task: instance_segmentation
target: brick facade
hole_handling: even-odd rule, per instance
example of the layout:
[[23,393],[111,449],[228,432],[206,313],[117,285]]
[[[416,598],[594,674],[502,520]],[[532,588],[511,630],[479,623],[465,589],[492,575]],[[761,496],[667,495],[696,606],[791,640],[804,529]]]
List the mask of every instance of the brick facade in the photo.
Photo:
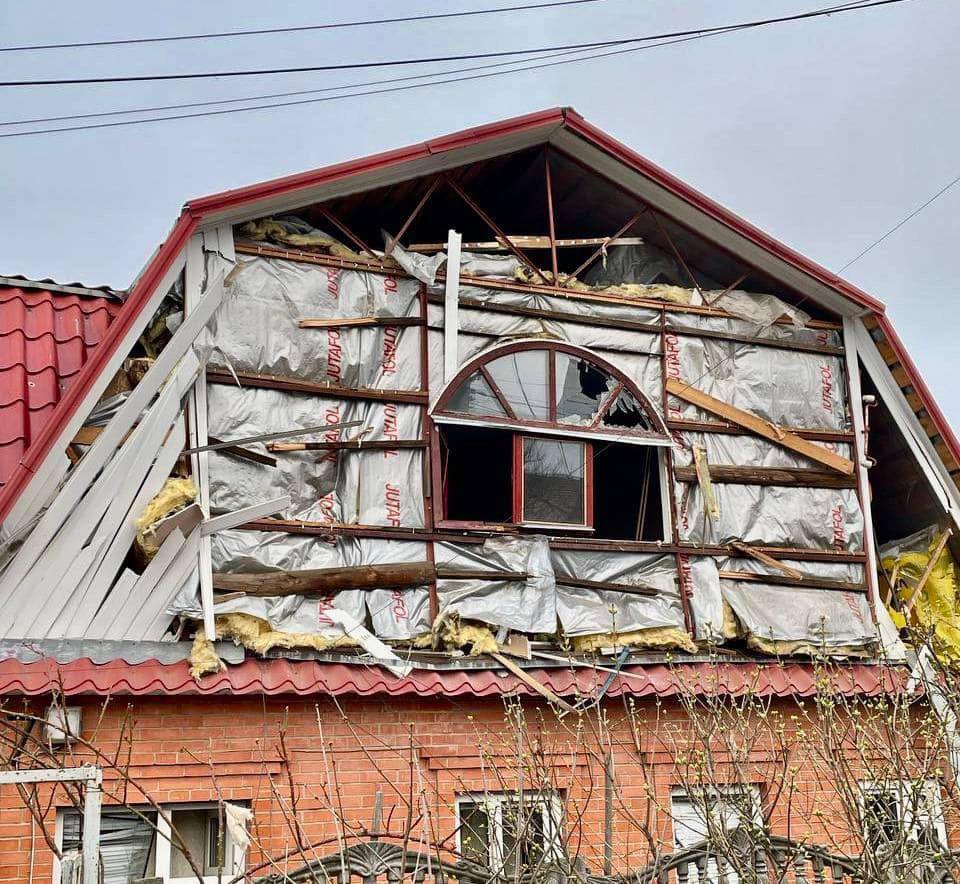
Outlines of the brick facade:
[[[383,824],[388,833],[402,834],[412,773],[414,795],[426,795],[434,840],[455,848],[457,794],[517,788],[517,734],[522,732],[527,786],[545,778],[566,797],[564,823],[572,852],[580,852],[593,872],[601,869],[604,822],[603,755],[595,737],[601,712],[607,717],[614,758],[616,788],[614,836],[615,871],[643,866],[650,854],[643,827],[652,793],[661,807],[651,808],[652,834],[669,851],[673,842],[668,807],[672,790],[691,775],[696,742],[683,746],[684,713],[675,702],[639,701],[629,719],[623,700],[612,700],[602,709],[558,719],[540,703],[523,701],[524,728],[511,727],[519,707],[495,698],[327,698],[119,697],[105,706],[91,698],[69,701],[83,707],[83,738],[128,764],[130,777],[160,803],[217,801],[217,797],[250,804],[255,814],[254,837],[273,858],[293,850],[289,868],[304,864],[282,805],[290,803],[290,781],[296,789],[297,816],[307,842],[321,842],[316,855],[335,853],[337,832],[329,801],[339,802],[347,831],[359,837],[372,821],[377,789],[383,790]],[[815,759],[803,757],[794,740],[796,754],[789,761],[797,787],[788,817],[785,792],[769,819],[774,832],[857,849],[844,834],[843,809],[829,776]],[[52,856],[13,787],[0,787],[0,882],[19,882],[31,880],[51,881]],[[762,737],[752,749],[744,779],[758,787],[763,800],[784,767]],[[62,792],[45,791],[52,831],[55,807],[68,805]],[[64,753],[65,765],[91,760],[88,750]],[[774,707],[787,723],[796,707],[782,699]],[[116,795],[123,785],[108,771],[104,790]],[[248,868],[263,861],[256,845],[248,856]],[[717,744],[718,771],[729,769]],[[136,790],[130,789],[128,803],[137,804]],[[39,713],[44,706],[34,699],[31,709]],[[414,836],[425,836],[425,828],[418,824]],[[282,761],[281,734],[289,764]],[[324,790],[332,780],[340,787]]]

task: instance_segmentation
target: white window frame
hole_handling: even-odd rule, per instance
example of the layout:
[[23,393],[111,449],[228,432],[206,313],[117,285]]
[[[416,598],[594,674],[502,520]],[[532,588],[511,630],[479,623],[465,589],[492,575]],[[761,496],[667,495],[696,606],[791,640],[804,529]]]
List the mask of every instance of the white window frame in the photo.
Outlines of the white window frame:
[[[860,783],[859,809],[861,822],[861,831],[865,844],[868,840],[866,802],[867,795],[882,794],[892,797],[896,803],[899,822],[908,829],[908,841],[915,841],[921,826],[928,826],[931,821],[941,847],[948,850],[948,843],[942,801],[940,782],[934,779],[927,779],[922,781],[916,780],[867,780]],[[927,808],[923,818],[918,819],[909,797],[913,789],[918,786],[923,794]]]
[[[491,870],[502,869],[506,859],[503,854],[503,809],[506,804],[519,803],[520,793],[513,791],[501,792],[478,792],[458,794],[456,800],[456,821],[457,825],[456,844],[458,854],[462,854],[462,806],[468,804],[486,804],[488,816],[488,863]],[[545,794],[532,791],[523,793],[523,805],[540,804],[544,837],[543,852],[549,860],[557,861],[563,856],[562,841],[563,807],[562,797],[555,792]]]
[[[152,876],[161,880],[166,884],[197,884],[196,876],[182,877],[172,877],[170,873],[173,848],[170,839],[172,835],[170,824],[162,814],[157,814],[154,853],[154,871]],[[215,873],[202,877],[203,884],[217,884],[221,881],[242,874],[244,870],[244,852],[237,849],[224,822],[224,846],[225,866],[222,875]],[[174,812],[189,810],[218,810],[217,802],[200,802],[196,803],[161,805],[163,812],[169,816]],[[62,849],[63,845],[63,821],[65,814],[76,812],[68,807],[57,811],[55,834],[57,846]],[[52,884],[61,884],[60,863],[55,861]],[[138,810],[154,812],[154,807],[137,807]],[[206,849],[202,861],[203,868],[207,868]]]

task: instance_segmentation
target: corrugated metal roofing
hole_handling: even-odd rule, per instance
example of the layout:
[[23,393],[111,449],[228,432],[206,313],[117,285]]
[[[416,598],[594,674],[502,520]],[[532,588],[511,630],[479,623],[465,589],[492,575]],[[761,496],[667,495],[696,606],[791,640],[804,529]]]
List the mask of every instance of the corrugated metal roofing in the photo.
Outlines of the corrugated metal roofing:
[[101,342],[122,305],[115,299],[99,291],[91,291],[90,297],[28,286],[2,285],[0,289],[0,487],[10,478],[44,425],[51,420],[63,396]]
[[[536,696],[529,686],[503,670],[461,671],[414,670],[408,677],[396,678],[380,667],[326,662],[251,659],[197,682],[190,675],[188,662],[162,664],[154,660],[133,665],[120,660],[97,664],[86,658],[59,665],[53,658],[31,663],[0,660],[0,695],[42,695],[60,689],[68,696],[94,695],[98,696],[269,695],[451,696],[498,697],[509,694]],[[627,695],[669,697],[689,690],[779,697],[812,695],[816,689],[816,673],[810,663],[739,663],[656,664],[625,667],[606,693],[610,696]],[[874,696],[904,688],[905,671],[875,664],[840,665],[830,670],[838,691]],[[528,669],[528,673],[560,696],[595,696],[607,678],[607,673],[587,668]]]

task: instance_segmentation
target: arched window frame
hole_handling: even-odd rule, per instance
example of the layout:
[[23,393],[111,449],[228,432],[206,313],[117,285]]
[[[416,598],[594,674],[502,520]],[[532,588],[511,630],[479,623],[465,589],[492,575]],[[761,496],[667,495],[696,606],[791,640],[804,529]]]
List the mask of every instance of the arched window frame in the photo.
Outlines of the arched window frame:
[[[574,438],[596,438],[627,443],[668,447],[672,444],[670,435],[662,416],[638,386],[614,365],[586,348],[563,342],[539,339],[526,339],[490,348],[463,366],[447,384],[430,411],[434,423],[465,424],[478,424],[509,429],[531,430],[548,435],[558,435]],[[496,417],[449,411],[448,405],[464,383],[478,371],[494,392],[503,408],[509,416],[512,410],[485,366],[498,358],[518,352],[537,350],[548,351],[548,410],[552,419],[546,422],[514,417]],[[602,403],[592,427],[560,423],[556,419],[555,355],[558,351],[591,363],[614,379],[617,384]],[[604,428],[598,425],[622,392],[628,392],[640,406],[652,429],[646,430]]]
[[[564,342],[540,339],[526,339],[492,347],[465,364],[445,386],[430,410],[433,482],[441,497],[435,517],[437,526],[460,529],[488,529],[491,523],[447,519],[444,502],[445,479],[441,467],[439,428],[445,425],[486,427],[514,431],[514,520],[505,524],[567,532],[592,531],[594,513],[591,496],[593,440],[619,442],[657,449],[657,474],[661,493],[663,538],[670,537],[671,523],[667,492],[668,478],[663,450],[672,446],[672,440],[662,415],[635,382],[608,361],[586,348]],[[581,526],[549,523],[529,523],[517,518],[516,514],[522,507],[522,464],[517,452],[522,451],[523,438],[557,437],[586,442],[585,524]],[[510,409],[496,383],[485,368],[486,364],[509,354],[535,350],[548,351],[549,415],[554,419],[547,422],[520,418]],[[602,402],[592,426],[562,423],[556,420],[556,353],[564,353],[594,365],[615,380],[615,387]],[[469,378],[479,371],[509,417],[480,415],[449,410],[449,404]],[[640,407],[650,428],[642,429],[597,426],[622,392],[628,393]]]

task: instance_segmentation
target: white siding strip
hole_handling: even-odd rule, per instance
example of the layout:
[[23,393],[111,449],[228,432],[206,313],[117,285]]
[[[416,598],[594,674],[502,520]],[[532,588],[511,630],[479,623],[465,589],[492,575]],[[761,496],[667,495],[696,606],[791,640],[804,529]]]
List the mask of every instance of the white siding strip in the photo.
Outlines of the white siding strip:
[[283,496],[258,504],[208,519],[202,524],[201,529],[204,536],[233,528],[259,518],[265,517],[288,508],[291,502],[288,494]]
[[[176,594],[192,576],[196,575],[201,536],[199,528],[193,531],[178,551],[173,561],[156,584],[139,610],[126,628],[122,638],[129,640],[144,640],[146,634],[156,623],[159,618],[165,618],[165,624],[169,624],[171,618],[163,611]],[[117,633],[122,624],[118,624]]]
[[97,475],[113,456],[123,437],[180,361],[191,349],[193,342],[218,307],[223,295],[223,280],[222,275],[210,288],[195,312],[188,316],[164,348],[155,362],[69,476],[64,486],[24,544],[0,581],[0,607],[5,606],[15,588],[27,575],[30,569],[55,537],[66,519],[75,508]]
[[[444,383],[449,383],[457,373],[459,366],[458,341],[459,320],[458,316],[461,242],[461,235],[452,229],[448,231],[444,313]],[[421,383],[426,383],[424,378]]]
[[3,537],[38,514],[49,498],[42,491],[50,486],[51,473],[58,473],[65,457],[64,452],[118,370],[182,270],[185,259],[182,254],[175,261],[151,294],[135,321],[128,330],[90,387],[82,402],[65,425],[53,446],[14,504],[3,525]]

